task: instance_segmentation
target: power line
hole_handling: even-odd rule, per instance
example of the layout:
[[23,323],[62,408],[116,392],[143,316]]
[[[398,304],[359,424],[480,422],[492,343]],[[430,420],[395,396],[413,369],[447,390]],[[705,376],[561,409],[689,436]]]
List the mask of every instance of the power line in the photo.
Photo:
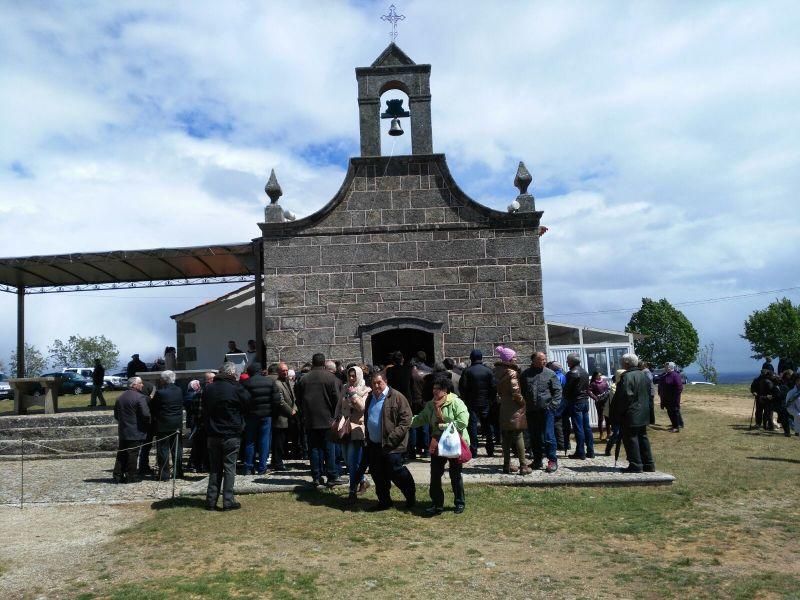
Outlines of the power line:
[[[776,293],[800,290],[800,286],[762,291],[743,294],[695,300],[673,303],[673,306],[689,306],[714,303],[769,294]],[[545,316],[550,317],[577,316],[600,314],[605,314],[638,311],[642,307],[634,307],[632,308],[623,308],[592,311],[565,313],[545,313]]]

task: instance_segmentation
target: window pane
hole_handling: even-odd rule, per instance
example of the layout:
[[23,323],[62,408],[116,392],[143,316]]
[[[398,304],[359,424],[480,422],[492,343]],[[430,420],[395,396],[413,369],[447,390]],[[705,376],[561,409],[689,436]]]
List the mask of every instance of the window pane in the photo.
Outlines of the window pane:
[[587,357],[587,370],[590,375],[596,371],[600,371],[601,375],[607,376],[609,375],[608,368],[606,350],[604,349],[587,349],[586,353]]
[[579,336],[578,329],[573,327],[568,327],[551,324],[547,324],[548,336],[550,345],[558,346],[563,345],[574,345],[579,343]]
[[624,343],[628,342],[628,336],[620,333],[614,334],[614,333],[598,331],[590,329],[584,329],[583,334],[583,340],[585,344],[616,343]]
[[628,352],[628,348],[615,348],[611,350],[612,354],[612,366],[614,371],[615,371],[621,368],[621,359],[624,354]]

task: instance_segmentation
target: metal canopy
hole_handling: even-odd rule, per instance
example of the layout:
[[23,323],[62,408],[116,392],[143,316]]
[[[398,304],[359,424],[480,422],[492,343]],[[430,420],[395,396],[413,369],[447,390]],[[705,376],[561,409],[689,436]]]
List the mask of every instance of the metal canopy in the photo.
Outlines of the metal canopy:
[[0,291],[18,293],[21,289],[26,294],[148,287],[154,287],[251,281],[258,269],[255,243],[249,242],[239,244],[106,252],[8,258],[0,258]]

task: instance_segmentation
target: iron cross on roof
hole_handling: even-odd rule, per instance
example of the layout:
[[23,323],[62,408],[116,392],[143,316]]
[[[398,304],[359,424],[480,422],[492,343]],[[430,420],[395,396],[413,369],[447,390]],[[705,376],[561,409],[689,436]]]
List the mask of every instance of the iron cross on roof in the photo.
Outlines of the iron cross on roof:
[[392,30],[389,35],[392,42],[396,41],[397,33],[397,22],[405,19],[406,17],[402,15],[397,14],[395,5],[390,5],[388,15],[382,15],[380,18],[385,21],[391,22],[392,26]]

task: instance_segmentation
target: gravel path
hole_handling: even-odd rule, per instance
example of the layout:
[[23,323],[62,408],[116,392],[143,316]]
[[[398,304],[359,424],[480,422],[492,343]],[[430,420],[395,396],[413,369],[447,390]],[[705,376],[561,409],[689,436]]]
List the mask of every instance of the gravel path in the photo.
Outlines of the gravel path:
[[[166,499],[171,497],[173,489],[172,482],[159,482],[148,480],[134,484],[117,485],[112,482],[113,457],[66,460],[42,460],[26,462],[24,466],[24,505],[71,503],[84,504],[112,504]],[[464,466],[465,484],[476,484],[550,486],[559,485],[639,485],[672,483],[673,477],[664,473],[622,474],[614,466],[613,458],[603,456],[583,461],[560,459],[558,471],[554,474],[538,471],[526,476],[500,474],[501,459],[482,456]],[[236,476],[236,493],[258,493],[294,490],[311,485],[307,461],[288,462],[291,471],[283,473],[271,473],[266,476]],[[0,481],[5,482],[0,491],[0,504],[19,507],[23,469],[20,462],[0,462]],[[187,478],[175,481],[175,495],[202,495],[208,482],[206,476],[187,474]],[[425,485],[429,483],[429,460],[419,460],[408,464],[417,484]],[[620,460],[620,466],[627,466],[626,462]]]
[[[172,482],[159,482],[147,480],[134,484],[116,485],[112,479],[113,457],[102,458],[38,460],[24,462],[24,506],[55,503],[110,504],[148,500],[159,500],[172,497]],[[18,461],[0,462],[0,481],[4,482],[0,490],[0,504],[19,506],[23,479],[22,463]],[[199,476],[191,480],[176,480],[176,496],[197,479],[203,477]]]

